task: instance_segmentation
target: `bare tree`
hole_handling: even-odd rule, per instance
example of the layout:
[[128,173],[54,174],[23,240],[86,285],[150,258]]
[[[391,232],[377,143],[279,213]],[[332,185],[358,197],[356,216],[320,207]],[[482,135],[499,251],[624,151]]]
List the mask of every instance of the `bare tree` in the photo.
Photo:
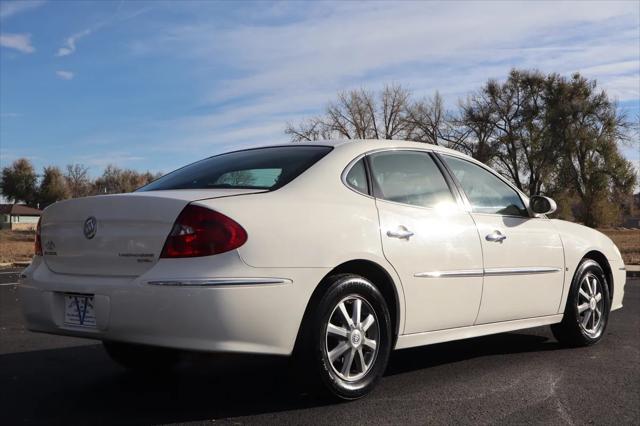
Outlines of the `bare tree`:
[[305,120],[297,126],[288,123],[285,133],[295,142],[340,138],[351,139],[407,139],[413,130],[414,126],[409,119],[409,108],[410,96],[409,91],[398,85],[387,86],[377,95],[369,91],[362,89],[339,93],[336,101],[331,102],[326,106],[325,114]]
[[138,188],[143,186],[158,178],[160,174],[153,174],[149,172],[140,173],[134,170],[128,169],[123,169],[111,164],[106,167],[101,176],[96,179],[93,183],[92,194],[111,194],[132,192]]
[[306,120],[296,127],[289,122],[285,130],[285,134],[289,135],[293,142],[304,142],[331,139],[331,133],[327,128],[323,120],[319,117],[315,117]]
[[450,121],[450,132],[448,136],[450,143],[450,147],[461,151],[484,163],[489,164],[496,155],[497,143],[494,132],[495,128],[492,109],[482,92],[478,92],[469,96],[466,100],[459,103],[459,116],[452,117]]
[[512,70],[504,84],[491,79],[477,92],[469,96],[460,106],[459,115],[453,122],[458,135],[456,139],[451,138],[451,146],[464,152],[483,162],[492,164],[502,173],[513,181],[520,189],[531,194],[541,193],[557,165],[557,159],[562,142],[553,137],[549,130],[552,123],[553,109],[562,94],[558,89],[559,77],[553,74],[546,76],[536,71],[526,71]]
[[595,81],[589,81],[578,74],[569,79],[555,74],[546,74],[536,71],[513,69],[504,82],[490,80],[460,103],[456,115],[445,110],[443,99],[437,92],[431,97],[413,100],[409,91],[399,86],[387,86],[379,95],[362,89],[339,94],[336,101],[329,103],[324,114],[303,122],[297,127],[288,125],[286,132],[294,142],[336,138],[357,139],[405,139],[447,146],[464,152],[485,163],[492,165],[523,191],[530,194],[549,193],[580,204],[582,210],[574,212],[572,206],[562,206],[562,211],[593,226],[608,220],[612,208],[607,207],[628,199],[637,179],[631,164],[621,155],[617,143],[628,139],[627,132],[629,126],[604,91],[598,91]]
[[66,180],[69,191],[72,198],[76,198],[89,195],[91,191],[91,180],[89,174],[88,175],[89,168],[81,164],[70,164],[66,166],[65,180]]
[[454,138],[451,127],[451,118],[447,116],[444,106],[444,101],[438,91],[431,97],[426,97],[410,104],[407,109],[407,114],[406,118],[409,125],[408,139],[415,141],[430,143],[436,145],[442,145]]
[[570,80],[562,79],[562,91],[565,95],[554,112],[553,132],[562,142],[562,154],[558,163],[558,172],[567,187],[579,197],[582,206],[577,215],[586,225],[595,227],[601,223],[604,216],[614,210],[620,209],[628,195],[631,194],[636,183],[636,175],[631,163],[621,155],[617,142],[629,140],[631,125],[619,111],[615,103],[611,101],[605,91],[598,90],[596,83],[587,79],[576,73]]

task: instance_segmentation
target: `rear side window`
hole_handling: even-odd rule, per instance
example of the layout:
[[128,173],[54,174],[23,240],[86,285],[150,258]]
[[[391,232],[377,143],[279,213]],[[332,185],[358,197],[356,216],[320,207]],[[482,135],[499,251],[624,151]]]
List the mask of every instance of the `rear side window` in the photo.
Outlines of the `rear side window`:
[[492,173],[481,167],[468,161],[443,154],[443,158],[459,182],[467,197],[472,206],[473,212],[519,216],[527,217],[528,213],[524,204],[517,192],[504,182]]
[[416,206],[433,208],[443,204],[449,204],[455,201],[443,175],[434,161],[428,153],[413,151],[388,151],[371,155],[372,177],[374,182],[375,194],[377,198]]
[[239,151],[214,156],[186,166],[166,175],[139,189],[138,191],[185,189],[240,188],[273,190],[284,186],[314,164],[331,151],[332,147],[322,146],[300,146],[269,147]]
[[348,186],[361,193],[365,194],[369,194],[369,189],[366,172],[364,161],[364,159],[360,159],[360,160],[356,162],[347,174],[346,178],[346,182]]

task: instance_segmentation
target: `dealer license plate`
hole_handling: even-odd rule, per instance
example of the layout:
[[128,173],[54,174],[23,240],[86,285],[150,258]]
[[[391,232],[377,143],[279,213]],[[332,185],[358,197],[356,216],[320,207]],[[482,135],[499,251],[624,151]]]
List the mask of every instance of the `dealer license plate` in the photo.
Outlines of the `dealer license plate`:
[[94,295],[70,294],[65,294],[65,303],[64,322],[66,325],[70,325],[94,328],[96,327],[96,320],[94,306]]

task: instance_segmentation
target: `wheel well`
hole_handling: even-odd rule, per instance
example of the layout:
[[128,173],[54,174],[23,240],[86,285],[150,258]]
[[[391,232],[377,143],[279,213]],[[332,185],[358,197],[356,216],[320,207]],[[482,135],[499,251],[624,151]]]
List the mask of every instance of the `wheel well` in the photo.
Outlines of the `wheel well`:
[[604,271],[607,279],[607,282],[609,286],[610,300],[613,300],[614,284],[612,271],[609,263],[605,255],[598,251],[594,250],[587,253],[582,259],[590,259],[598,263]]
[[[389,310],[393,335],[392,349],[394,347],[399,333],[400,314],[399,305],[399,300],[393,280],[386,270],[376,263],[368,260],[352,260],[339,265],[326,274],[314,291],[306,307],[302,323],[300,329],[301,331],[311,312],[311,308],[317,304],[327,288],[330,282],[327,278],[333,275],[344,273],[356,274],[365,278],[375,285],[381,293],[385,300]],[[296,346],[301,337],[299,330]]]

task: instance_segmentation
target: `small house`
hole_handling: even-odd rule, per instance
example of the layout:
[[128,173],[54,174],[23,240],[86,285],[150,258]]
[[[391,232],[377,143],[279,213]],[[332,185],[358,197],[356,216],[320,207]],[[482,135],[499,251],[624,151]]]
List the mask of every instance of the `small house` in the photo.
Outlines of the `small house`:
[[41,210],[20,204],[0,204],[0,229],[23,230],[35,230],[39,219],[42,213]]

